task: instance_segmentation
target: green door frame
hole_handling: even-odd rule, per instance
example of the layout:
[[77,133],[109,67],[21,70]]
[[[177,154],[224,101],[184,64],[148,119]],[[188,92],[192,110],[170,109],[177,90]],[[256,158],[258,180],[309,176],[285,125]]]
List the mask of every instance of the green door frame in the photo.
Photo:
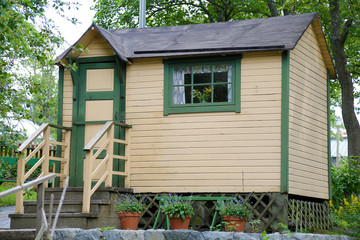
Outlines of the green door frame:
[[[86,100],[113,100],[113,121],[123,121],[125,118],[125,88],[124,73],[121,73],[126,70],[115,57],[106,57],[102,58],[88,58],[78,59],[78,66],[77,75],[72,73],[74,86],[73,111],[73,126],[71,148],[70,175],[70,186],[75,187],[83,187],[83,160],[85,156],[84,150],[83,152],[85,136],[85,124],[104,123],[107,121],[85,122],[85,108]],[[114,69],[114,90],[106,92],[86,92],[86,71],[89,69],[108,69],[110,68]],[[123,177],[113,176],[113,186],[124,186],[124,181]],[[124,164],[118,161],[114,161],[114,170],[121,170],[124,168]],[[115,129],[115,137],[121,137],[124,135],[124,131],[120,129]],[[121,149],[115,143],[114,152],[117,154],[121,154]]]

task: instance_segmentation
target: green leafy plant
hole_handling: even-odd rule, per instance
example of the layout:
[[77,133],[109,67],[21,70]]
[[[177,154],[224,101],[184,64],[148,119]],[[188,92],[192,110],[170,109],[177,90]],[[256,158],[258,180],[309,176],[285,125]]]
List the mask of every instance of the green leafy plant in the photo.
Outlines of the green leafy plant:
[[220,215],[225,216],[232,216],[245,219],[248,218],[250,218],[252,215],[246,204],[242,201],[235,198],[231,200],[222,200],[217,202],[217,206],[219,210]]
[[193,98],[197,98],[198,99],[200,103],[204,103],[209,101],[211,97],[212,88],[210,87],[205,87],[202,91],[195,89],[193,89]]
[[262,240],[270,240],[270,237],[265,235],[267,235],[267,233],[265,229],[261,234],[262,238]]
[[124,212],[141,213],[145,206],[145,200],[146,196],[137,196],[133,194],[127,193],[129,194],[119,194],[118,192],[118,198],[115,204],[117,212]]
[[183,222],[184,221],[186,216],[190,216],[194,215],[194,211],[191,202],[191,198],[186,200],[182,199],[181,200],[181,196],[175,195],[169,195],[168,197],[164,197],[160,200],[161,204],[160,208],[163,213],[170,216],[170,218],[172,218],[176,216],[181,218]]
[[116,229],[116,227],[114,226],[107,226],[105,227],[97,228],[98,231],[102,232]]
[[359,156],[355,157],[354,156],[350,157],[340,159],[340,164],[336,166],[332,166],[331,171],[332,202],[337,209],[343,202],[344,197],[348,199],[354,194],[358,194],[360,191],[360,178],[359,180],[360,173]]
[[280,222],[281,223],[278,223],[279,228],[283,230],[280,232],[288,234],[289,235],[291,240],[292,240],[294,235],[296,234],[295,232],[291,232],[285,224]]
[[251,226],[252,232],[259,232],[259,226],[261,222],[261,220],[259,219],[255,220],[253,220],[249,222],[250,226]]
[[351,196],[348,200],[345,198],[343,199],[343,203],[338,206],[339,207],[334,206],[333,202],[331,200],[330,203],[330,208],[332,216],[333,221],[335,225],[340,227],[350,232],[350,235],[357,237],[360,237],[360,196],[356,196],[352,195]]

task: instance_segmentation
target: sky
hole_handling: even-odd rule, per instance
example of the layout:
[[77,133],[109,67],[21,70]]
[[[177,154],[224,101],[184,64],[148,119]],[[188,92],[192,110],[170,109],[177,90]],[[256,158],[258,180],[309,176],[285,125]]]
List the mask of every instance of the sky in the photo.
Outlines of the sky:
[[75,43],[85,32],[89,27],[91,25],[92,21],[95,11],[90,10],[90,7],[94,5],[93,0],[79,0],[80,5],[78,10],[73,10],[65,12],[65,15],[69,17],[74,17],[78,19],[78,23],[75,25],[65,19],[56,13],[52,9],[48,9],[47,15],[55,21],[55,23],[58,27],[61,34],[64,38],[66,42],[62,47],[56,51],[57,55],[61,54],[64,51],[71,45]]

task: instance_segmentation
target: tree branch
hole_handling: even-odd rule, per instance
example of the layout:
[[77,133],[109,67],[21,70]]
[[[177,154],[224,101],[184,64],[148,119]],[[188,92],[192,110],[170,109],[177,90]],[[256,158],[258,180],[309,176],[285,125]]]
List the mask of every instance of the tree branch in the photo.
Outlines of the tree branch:
[[351,19],[346,21],[341,34],[340,39],[341,43],[344,44],[346,40],[349,33],[350,28],[353,26],[353,20]]
[[271,13],[271,16],[279,16],[278,10],[277,9],[273,0],[267,0],[267,4],[269,9]]

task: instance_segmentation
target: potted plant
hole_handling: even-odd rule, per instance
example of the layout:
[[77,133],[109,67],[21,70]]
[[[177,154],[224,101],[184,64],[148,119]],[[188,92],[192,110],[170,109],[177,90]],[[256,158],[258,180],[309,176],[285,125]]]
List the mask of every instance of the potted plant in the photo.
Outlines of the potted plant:
[[119,217],[121,229],[137,230],[138,223],[141,215],[141,213],[144,208],[144,197],[138,199],[135,195],[131,194],[119,194],[118,193],[119,197],[116,202],[116,210]]
[[164,197],[160,200],[161,204],[160,208],[163,213],[169,217],[171,230],[172,229],[188,229],[191,217],[194,213],[193,208],[191,204],[191,198],[183,198],[180,196],[175,195],[171,195],[167,197]]
[[251,213],[244,202],[240,201],[242,200],[233,199],[231,200],[226,200],[218,201],[217,206],[218,204],[217,208],[219,209],[219,213],[222,217],[224,222],[225,222],[225,230],[228,231],[232,231],[243,232],[245,228],[246,221],[251,217]]

